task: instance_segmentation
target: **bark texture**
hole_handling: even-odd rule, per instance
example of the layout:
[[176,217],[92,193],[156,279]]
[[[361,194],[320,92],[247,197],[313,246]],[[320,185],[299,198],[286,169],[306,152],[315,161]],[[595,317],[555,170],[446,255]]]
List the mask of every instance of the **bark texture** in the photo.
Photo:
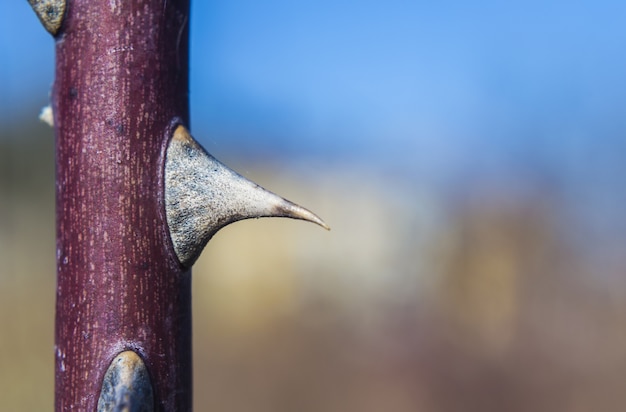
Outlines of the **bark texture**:
[[62,25],[56,37],[56,78],[53,90],[53,104],[56,140],[57,188],[57,312],[55,337],[56,349],[56,411],[95,410],[104,375],[115,356],[125,350],[133,350],[143,358],[154,387],[155,410],[182,411],[191,410],[191,273],[180,264],[173,251],[166,224],[163,200],[163,172],[165,148],[175,126],[188,123],[188,0],[69,0]]

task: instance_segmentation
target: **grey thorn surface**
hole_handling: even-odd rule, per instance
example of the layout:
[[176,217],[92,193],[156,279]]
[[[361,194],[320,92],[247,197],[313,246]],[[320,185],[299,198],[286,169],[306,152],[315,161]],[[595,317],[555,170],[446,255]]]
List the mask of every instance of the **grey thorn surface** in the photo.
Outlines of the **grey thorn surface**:
[[54,36],[56,35],[61,26],[65,13],[67,4],[66,0],[27,0],[37,15],[39,19],[47,31]]
[[183,126],[178,126],[167,148],[165,167],[165,203],[167,223],[176,255],[184,266],[189,267],[193,264],[211,237],[220,229],[229,224],[243,219],[265,217],[286,217],[313,222],[327,229],[330,229],[320,218],[308,210],[288,201],[250,181],[228,168],[204,150],[189,134]]
[[140,357],[133,351],[125,351],[116,356],[105,374],[97,407],[97,412],[150,412],[154,411],[153,391],[148,372],[144,363]]

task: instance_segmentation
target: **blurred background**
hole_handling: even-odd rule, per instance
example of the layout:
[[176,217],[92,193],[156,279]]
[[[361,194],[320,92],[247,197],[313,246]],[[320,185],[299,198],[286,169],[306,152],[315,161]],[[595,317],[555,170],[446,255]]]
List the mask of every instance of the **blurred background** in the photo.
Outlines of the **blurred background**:
[[[196,411],[412,411],[622,411],[626,409],[626,187],[626,3],[617,1],[440,2],[402,1],[318,1],[307,5],[278,0],[259,1],[193,1],[191,25],[191,113],[193,134],[212,154],[254,181],[315,211],[332,226],[331,233],[301,222],[265,219],[235,224],[219,232],[194,268],[194,386]],[[53,131],[37,119],[53,81],[54,44],[24,0],[6,3],[0,20],[0,410],[52,410],[53,400],[53,332],[55,275]]]

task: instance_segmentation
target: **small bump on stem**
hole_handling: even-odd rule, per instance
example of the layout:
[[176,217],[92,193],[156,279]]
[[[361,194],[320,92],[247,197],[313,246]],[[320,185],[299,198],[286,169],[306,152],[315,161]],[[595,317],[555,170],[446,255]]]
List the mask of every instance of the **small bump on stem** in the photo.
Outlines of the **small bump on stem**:
[[97,412],[150,412],[154,411],[154,402],[153,391],[149,375],[146,366],[140,357],[134,351],[125,351],[115,357],[105,374],[97,407]]

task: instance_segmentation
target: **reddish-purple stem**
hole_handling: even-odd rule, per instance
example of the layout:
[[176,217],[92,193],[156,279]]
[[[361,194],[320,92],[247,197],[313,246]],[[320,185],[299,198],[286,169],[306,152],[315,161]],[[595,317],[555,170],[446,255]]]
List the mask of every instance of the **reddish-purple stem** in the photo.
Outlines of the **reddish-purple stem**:
[[68,0],[67,13],[56,39],[56,79],[52,90],[56,138],[57,247],[56,388],[56,411],[95,410],[105,372],[113,358],[121,351],[131,349],[141,355],[148,369],[154,390],[156,410],[191,410],[191,273],[180,265],[171,246],[164,213],[163,194],[164,151],[175,121],[188,124],[188,0]]

